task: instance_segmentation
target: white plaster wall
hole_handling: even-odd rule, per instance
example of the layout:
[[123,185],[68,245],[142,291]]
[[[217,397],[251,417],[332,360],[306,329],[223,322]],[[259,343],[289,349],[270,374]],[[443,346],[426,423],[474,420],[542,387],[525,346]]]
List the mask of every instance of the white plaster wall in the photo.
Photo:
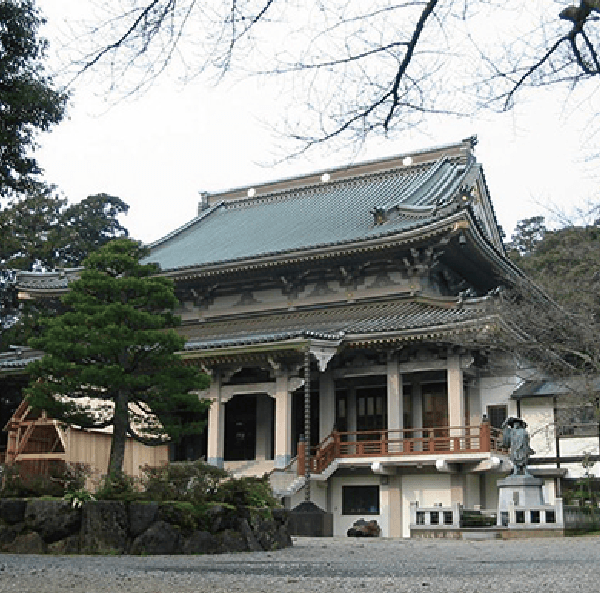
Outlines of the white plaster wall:
[[[553,409],[553,400],[550,398],[533,398],[521,401],[521,416],[527,422],[531,448],[535,451],[535,455],[540,457],[551,456],[555,456],[556,452],[555,441],[555,431]],[[561,455],[563,455],[562,446],[562,439],[561,442]]]
[[[311,493],[310,500],[325,511],[328,511],[327,482],[321,482],[311,481]],[[291,497],[290,504],[290,509],[294,508],[299,504],[305,501],[305,490],[301,489]]]
[[499,405],[506,404],[508,407],[508,416],[517,416],[517,409],[515,401],[510,400],[510,396],[521,381],[517,376],[500,376],[498,377],[481,377],[479,380],[479,387],[481,402],[481,410],[482,414],[486,412],[488,405]]
[[[381,485],[381,476],[367,475],[365,476],[348,476],[336,478],[336,477],[331,478],[332,498],[332,507],[334,526],[334,536],[345,536],[347,531],[354,523],[357,519],[376,520],[382,530],[381,537],[388,537],[390,533],[389,516],[390,511],[388,501],[389,497],[383,493],[385,487]],[[342,487],[347,485],[360,486],[365,486],[376,485],[380,487],[380,513],[377,515],[342,515]]]
[[413,475],[402,475],[402,537],[410,537],[410,502],[417,501],[421,507],[430,507],[437,503],[447,506],[451,506],[451,481],[450,474],[435,474],[425,475],[413,474]]
[[465,481],[464,507],[471,509],[476,505],[480,505],[480,489],[479,474],[465,474]]
[[498,480],[502,479],[506,476],[504,474],[492,473],[485,473],[484,491],[485,489],[485,504],[483,505],[485,509],[492,510],[497,509],[499,496],[497,484]]

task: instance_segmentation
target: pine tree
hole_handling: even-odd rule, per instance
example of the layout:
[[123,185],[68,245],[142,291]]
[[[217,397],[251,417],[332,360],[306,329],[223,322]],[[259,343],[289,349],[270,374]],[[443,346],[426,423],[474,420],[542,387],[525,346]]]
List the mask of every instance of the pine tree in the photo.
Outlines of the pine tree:
[[44,331],[41,337],[31,340],[29,344],[46,352],[43,359],[28,366],[31,382],[26,394],[32,406],[47,411],[51,417],[86,428],[113,427],[108,475],[122,474],[126,437],[131,437],[145,444],[161,444],[184,435],[202,431],[202,422],[185,421],[186,417],[196,417],[207,409],[208,403],[192,391],[206,389],[209,378],[197,369],[186,365],[176,353],[182,350],[185,341],[172,329],[180,321],[172,312],[177,303],[171,279],[156,275],[157,267],[153,264],[141,264],[140,259],[147,251],[137,243],[128,239],[115,239],[87,257],[80,279],[72,283],[70,292],[62,298],[68,312],[42,321]]

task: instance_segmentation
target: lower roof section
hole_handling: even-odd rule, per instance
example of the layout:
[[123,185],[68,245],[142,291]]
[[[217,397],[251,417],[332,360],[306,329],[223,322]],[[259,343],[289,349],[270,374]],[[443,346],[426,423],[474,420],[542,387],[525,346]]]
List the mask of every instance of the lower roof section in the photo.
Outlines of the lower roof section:
[[412,336],[426,336],[455,331],[459,326],[468,325],[481,321],[486,314],[481,308],[467,307],[457,301],[444,301],[437,299],[429,301],[405,298],[384,302],[347,304],[330,307],[272,313],[255,316],[210,320],[182,328],[187,340],[185,348],[187,352],[255,345],[299,339],[319,339],[349,342],[374,340],[391,337]]

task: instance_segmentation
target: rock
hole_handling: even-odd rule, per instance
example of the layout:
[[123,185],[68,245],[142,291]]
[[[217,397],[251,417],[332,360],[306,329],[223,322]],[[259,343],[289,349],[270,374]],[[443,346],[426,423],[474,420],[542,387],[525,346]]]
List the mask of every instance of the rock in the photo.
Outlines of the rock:
[[127,547],[128,517],[125,503],[118,501],[97,501],[82,505],[81,548],[84,553],[124,553]]
[[17,536],[21,534],[24,529],[24,524],[19,524],[21,525],[0,526],[0,546],[5,544],[9,544],[13,542]]
[[24,518],[27,528],[40,534],[43,539],[46,543],[51,543],[65,538],[78,532],[81,525],[81,510],[77,508],[73,508],[68,502],[61,500],[48,500],[35,499],[27,501]]
[[347,536],[352,537],[379,537],[381,533],[381,529],[378,524],[375,520],[366,521],[363,519],[358,519],[353,525],[347,532]]
[[55,554],[75,554],[79,552],[80,548],[80,540],[79,535],[73,535],[61,540],[60,540],[48,545],[47,549],[48,553]]
[[195,531],[190,537],[186,539],[182,547],[183,554],[213,554],[219,552],[219,543],[216,537],[212,534],[206,531]]
[[223,553],[247,551],[248,550],[246,542],[241,533],[228,529],[221,532],[216,535],[219,551]]
[[176,502],[161,504],[159,507],[157,515],[157,520],[165,522],[185,530],[190,533],[197,528],[197,519],[192,505],[188,503]]
[[132,537],[135,538],[149,528],[156,519],[159,506],[157,502],[141,503],[132,502],[129,506],[129,531]]
[[289,510],[282,508],[275,508],[271,510],[271,512],[274,520],[280,525],[286,526],[289,520]]
[[281,549],[289,547],[293,545],[292,539],[286,526],[284,525],[279,525],[275,534],[274,539],[274,549]]
[[255,531],[255,536],[263,550],[272,550],[275,546],[275,537],[278,525],[274,519],[266,519],[259,522]]
[[206,515],[208,523],[208,528],[211,533],[216,533],[228,529],[234,528],[231,522],[229,515],[230,514],[228,509],[221,505],[213,505],[207,510]]
[[36,532],[31,532],[26,534],[20,535],[10,544],[3,546],[3,551],[6,552],[16,554],[42,554],[46,552],[46,545],[40,534]]
[[8,524],[11,525],[24,521],[25,512],[27,501],[23,499],[14,499],[6,498],[4,499],[0,499],[0,519],[1,519]]
[[135,539],[130,549],[130,554],[168,555],[179,552],[181,536],[179,531],[169,523],[159,520],[150,527]]
[[253,532],[248,523],[247,519],[244,518],[239,521],[239,530],[241,534],[244,538],[246,542],[247,549],[251,551],[262,551],[262,546],[257,540]]

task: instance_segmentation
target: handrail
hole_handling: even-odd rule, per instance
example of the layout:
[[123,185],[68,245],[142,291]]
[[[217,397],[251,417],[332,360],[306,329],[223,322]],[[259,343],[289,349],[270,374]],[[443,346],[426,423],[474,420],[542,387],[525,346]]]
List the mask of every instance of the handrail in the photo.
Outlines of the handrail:
[[337,458],[410,455],[425,455],[437,453],[458,453],[491,452],[501,450],[501,432],[485,422],[480,425],[465,426],[426,427],[403,429],[384,429],[364,431],[333,431],[316,446],[310,448],[310,461],[311,473],[320,474]]

